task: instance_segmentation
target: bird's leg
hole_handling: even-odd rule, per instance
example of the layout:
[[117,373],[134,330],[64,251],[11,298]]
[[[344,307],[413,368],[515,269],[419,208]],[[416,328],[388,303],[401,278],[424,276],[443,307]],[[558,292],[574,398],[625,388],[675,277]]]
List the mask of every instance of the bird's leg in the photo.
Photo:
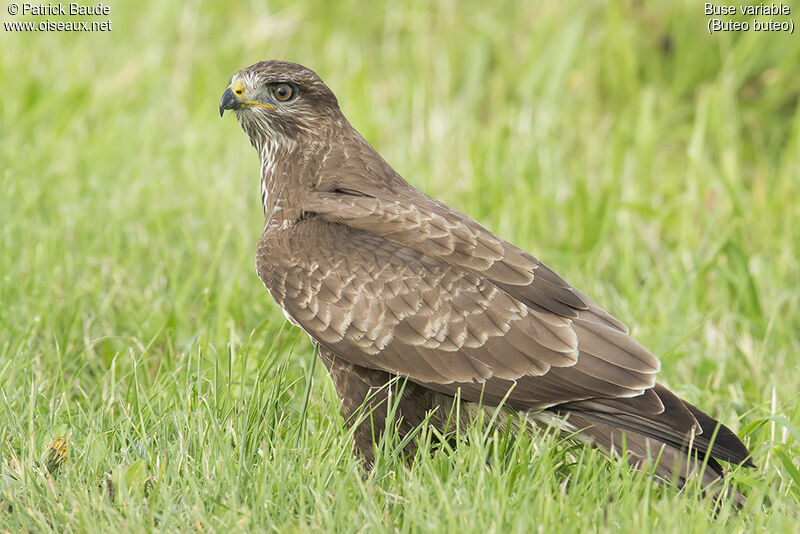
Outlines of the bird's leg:
[[[403,439],[419,425],[425,421],[428,411],[434,408],[432,394],[429,390],[385,372],[353,365],[343,360],[324,348],[320,347],[319,355],[329,372],[340,399],[343,416],[351,428],[355,425],[354,436],[354,447],[368,469],[372,467],[375,459],[375,444],[379,443],[388,423],[399,440]],[[403,455],[410,459],[416,451],[416,442],[411,440],[403,447]]]

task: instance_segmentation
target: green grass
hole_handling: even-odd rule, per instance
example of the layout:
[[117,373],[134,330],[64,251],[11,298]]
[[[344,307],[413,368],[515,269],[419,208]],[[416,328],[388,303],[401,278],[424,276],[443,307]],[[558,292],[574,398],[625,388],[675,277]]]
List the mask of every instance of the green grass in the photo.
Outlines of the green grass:
[[[708,35],[699,2],[436,2],[318,2],[299,3],[119,2],[112,5],[112,33],[0,33],[0,532],[291,531],[608,532],[794,532],[800,519],[800,237],[800,43],[796,35],[755,33]],[[298,61],[315,69],[333,87],[348,118],[408,180],[532,252],[632,327],[633,335],[663,358],[662,381],[735,428],[754,451],[758,471],[734,470],[729,480],[750,497],[742,512],[725,503],[715,518],[707,502],[659,488],[645,475],[543,431],[511,438],[469,427],[459,445],[405,466],[387,447],[370,476],[356,462],[333,388],[306,337],[287,325],[254,273],[254,249],[264,221],[259,203],[257,157],[232,117],[217,117],[217,101],[235,70],[270,56]],[[48,443],[62,435],[68,441],[68,459],[53,478],[42,473]]]

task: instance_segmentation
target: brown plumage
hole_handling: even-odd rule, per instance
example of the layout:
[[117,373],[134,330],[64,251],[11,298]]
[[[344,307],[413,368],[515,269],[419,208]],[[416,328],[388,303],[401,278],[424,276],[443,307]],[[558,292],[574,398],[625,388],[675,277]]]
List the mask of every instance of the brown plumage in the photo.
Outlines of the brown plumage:
[[[507,408],[531,414],[534,419],[565,418],[565,427],[605,450],[619,453],[624,441],[632,466],[642,466],[660,456],[657,474],[665,478],[700,476],[705,486],[718,482],[724,472],[717,460],[753,466],[746,446],[726,427],[655,382],[660,360],[629,336],[625,326],[531,255],[500,238],[469,217],[420,192],[399,176],[345,119],[332,92],[315,73],[297,64],[268,60],[239,71],[223,95],[219,112],[232,108],[261,159],[261,191],[266,223],[257,251],[257,271],[263,283],[290,320],[310,335],[333,379],[348,421],[365,404],[373,413],[356,428],[355,445],[367,462],[373,458],[373,438],[381,432],[387,409],[387,382],[398,376],[408,379],[398,404],[401,434],[408,432],[434,409],[433,424],[445,417],[458,394],[462,402],[496,406],[504,400]],[[694,464],[708,454],[706,469]]]

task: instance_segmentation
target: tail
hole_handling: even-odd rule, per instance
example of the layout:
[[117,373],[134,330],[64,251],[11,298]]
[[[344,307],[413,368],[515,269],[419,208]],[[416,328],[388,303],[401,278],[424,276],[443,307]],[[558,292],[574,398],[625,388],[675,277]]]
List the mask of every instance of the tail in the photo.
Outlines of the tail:
[[[674,480],[682,488],[691,477],[699,477],[705,492],[719,496],[725,471],[718,461],[742,465],[746,467],[756,467],[746,446],[731,430],[689,403],[682,400],[663,386],[657,384],[638,398],[594,399],[555,406],[552,410],[568,418],[569,424],[580,431],[580,435],[588,438],[596,445],[612,453],[620,453],[624,449],[633,467],[644,468],[657,462],[655,473],[660,480]],[[745,499],[739,492],[732,492],[732,498],[744,505]]]

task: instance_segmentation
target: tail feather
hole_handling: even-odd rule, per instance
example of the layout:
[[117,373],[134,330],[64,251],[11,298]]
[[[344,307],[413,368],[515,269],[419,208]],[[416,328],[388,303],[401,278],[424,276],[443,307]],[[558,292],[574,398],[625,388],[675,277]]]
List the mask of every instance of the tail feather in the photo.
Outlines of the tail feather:
[[[682,487],[690,477],[700,476],[703,487],[715,494],[715,486],[720,486],[724,470],[717,460],[743,465],[747,467],[755,467],[747,448],[731,430],[689,403],[680,399],[663,386],[657,385],[649,392],[657,394],[664,409],[653,408],[653,402],[642,404],[636,398],[614,399],[593,399],[556,406],[552,410],[568,417],[569,423],[598,446],[614,453],[620,452],[624,443],[631,465],[639,468],[658,460],[655,470],[659,478],[676,481]],[[736,501],[743,502],[744,497],[735,492]]]
[[696,407],[687,402],[683,401],[685,405],[692,413],[704,431],[704,444],[706,439],[710,440],[716,427],[719,427],[713,442],[711,450],[712,455],[724,461],[737,464],[741,464],[746,467],[755,468],[756,464],[752,460],[751,453],[737,435],[727,427],[706,414]]
[[[701,486],[706,494],[718,499],[723,495],[723,484],[724,468],[712,457],[705,458],[690,454],[685,451],[638,433],[621,429],[607,423],[595,421],[581,413],[571,413],[568,419],[571,425],[581,429],[580,434],[590,439],[595,445],[608,451],[612,454],[625,454],[631,467],[639,469],[653,467],[656,480],[662,483],[672,481],[681,489],[693,478],[699,477]],[[746,498],[737,490],[728,490],[725,494],[731,497],[740,505],[746,504]]]

